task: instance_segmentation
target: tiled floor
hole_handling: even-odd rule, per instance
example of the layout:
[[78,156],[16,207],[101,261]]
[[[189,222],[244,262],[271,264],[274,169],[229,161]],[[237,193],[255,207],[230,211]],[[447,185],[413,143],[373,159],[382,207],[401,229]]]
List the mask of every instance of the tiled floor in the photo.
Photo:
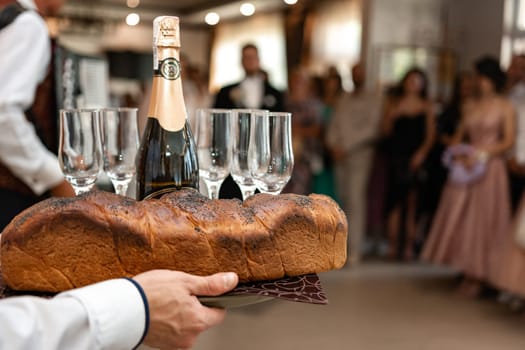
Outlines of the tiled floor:
[[329,306],[318,306],[287,302],[270,302],[243,308],[230,310],[225,323],[203,334],[193,350],[261,350],[265,349],[288,350],[337,350],[341,349],[366,350],[525,350],[525,317],[512,313],[492,299],[470,300],[454,294],[455,275],[446,270],[417,265],[367,263],[358,268],[321,274],[321,278],[330,302]]

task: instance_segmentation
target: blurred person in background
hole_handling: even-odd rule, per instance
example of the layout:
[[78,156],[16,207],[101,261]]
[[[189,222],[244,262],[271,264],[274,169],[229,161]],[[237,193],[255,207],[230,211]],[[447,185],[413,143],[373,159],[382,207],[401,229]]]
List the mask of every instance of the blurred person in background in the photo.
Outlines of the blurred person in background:
[[386,107],[381,126],[382,135],[386,140],[386,149],[388,178],[386,210],[387,218],[387,232],[389,243],[388,258],[398,258],[401,253],[404,260],[413,260],[414,244],[417,234],[417,217],[418,199],[423,181],[422,177],[423,165],[433,144],[435,136],[435,124],[433,106],[428,97],[428,82],[426,74],[419,69],[413,68],[407,72],[399,84],[393,91]]
[[260,63],[258,49],[254,44],[247,44],[242,47],[241,63],[245,73],[245,78],[241,81],[231,85],[221,88],[216,97],[214,105],[215,108],[241,108],[264,109],[272,111],[283,111],[284,105],[283,94],[272,86],[261,68]]
[[336,184],[332,154],[327,143],[327,132],[328,126],[333,117],[336,104],[343,92],[342,79],[340,75],[335,67],[329,67],[328,72],[326,76],[316,77],[312,78],[312,84],[317,85],[315,96],[321,100],[322,104],[321,114],[322,128],[321,132],[322,152],[322,158],[323,160],[322,167],[318,172],[314,174],[312,188],[312,192],[326,195],[331,197],[336,200],[340,200],[337,195]]
[[[215,99],[214,108],[220,108],[231,109],[235,108],[264,109],[272,111],[284,111],[284,101],[283,94],[271,85],[261,68],[260,63],[258,49],[254,44],[249,43],[242,47],[241,58],[241,63],[246,77],[241,81],[231,85],[221,88]],[[242,194],[230,174],[223,183],[220,190],[220,198],[237,198],[242,199]]]
[[501,252],[499,271],[492,282],[503,291],[498,301],[509,304],[512,308],[523,305],[525,297],[525,242],[522,238],[525,238],[525,195],[524,191],[525,185],[525,68],[525,55],[514,55],[507,70],[507,77],[506,92],[516,111],[516,138],[514,146],[509,155],[508,163],[511,201],[515,213],[509,234],[505,239],[504,247]]
[[195,133],[196,129],[195,114],[197,109],[202,108],[207,108],[211,107],[212,103],[210,94],[208,92],[207,80],[196,65],[195,65],[188,59],[186,55],[181,55],[181,60],[183,92],[188,119],[192,132]]
[[463,273],[464,277],[459,289],[462,294],[469,296],[477,296],[481,291],[482,283],[492,281],[497,273],[498,262],[505,237],[508,233],[511,219],[507,177],[504,157],[505,153],[512,147],[515,135],[515,116],[513,107],[510,101],[502,95],[505,84],[505,75],[496,59],[489,57],[483,57],[475,63],[477,86],[477,95],[463,106],[462,119],[452,143],[464,142],[470,151],[466,153],[452,154],[452,162],[451,175],[457,168],[468,171],[456,172],[459,176],[450,176],[443,193],[422,256],[424,260],[438,264],[450,265]]
[[514,55],[508,68],[507,75],[506,94],[513,104],[516,112],[516,138],[515,145],[510,154],[510,158],[508,162],[510,186],[511,200],[513,209],[516,209],[525,187],[525,81],[525,56],[521,55]]
[[293,114],[292,121],[292,142],[294,154],[294,166],[291,178],[283,190],[284,193],[293,193],[306,195],[312,192],[313,178],[314,174],[319,174],[323,169],[323,147],[322,136],[323,128],[322,111],[323,105],[320,99],[315,96],[313,82],[314,81],[305,70],[298,68],[290,73],[289,86],[289,92],[286,98],[286,110]]
[[492,285],[498,288],[502,291],[498,299],[499,302],[509,305],[513,309],[523,309],[525,297],[525,193],[523,193],[515,214],[508,234],[504,235],[502,247],[494,260],[497,267],[490,281]]
[[0,0],[0,151],[0,231],[20,212],[48,195],[57,196],[75,196],[72,188],[65,180],[54,152],[57,147],[57,134],[56,130],[57,112],[54,99],[53,72],[51,62],[51,44],[47,28],[42,16],[56,15],[62,4],[62,0],[25,0],[17,2]]
[[446,147],[452,144],[458,127],[461,121],[461,112],[464,106],[469,100],[475,96],[476,90],[476,82],[474,74],[470,72],[459,72],[455,79],[453,90],[451,99],[437,118],[437,134],[436,143]]
[[381,113],[380,97],[365,91],[365,69],[361,63],[357,63],[352,68],[352,78],[354,85],[354,90],[350,93],[346,93],[342,95],[335,106],[333,117],[328,126],[326,137],[327,142],[332,151],[336,169],[337,179],[337,186],[344,210],[349,220],[349,256],[348,261],[351,266],[359,263],[362,253],[362,242],[366,232],[367,186],[370,174],[375,139],[378,133],[378,124]]
[[[427,180],[423,190],[422,199],[423,202],[421,212],[423,213],[425,225],[425,233],[427,232],[438,205],[440,197],[448,175],[448,170],[444,165],[442,161],[444,150],[452,144],[454,136],[461,120],[461,113],[464,106],[470,99],[474,97],[476,87],[474,74],[470,72],[459,72],[455,79],[451,98],[449,102],[438,116],[436,122],[436,141],[427,159]],[[420,248],[424,241],[424,236],[418,244]]]

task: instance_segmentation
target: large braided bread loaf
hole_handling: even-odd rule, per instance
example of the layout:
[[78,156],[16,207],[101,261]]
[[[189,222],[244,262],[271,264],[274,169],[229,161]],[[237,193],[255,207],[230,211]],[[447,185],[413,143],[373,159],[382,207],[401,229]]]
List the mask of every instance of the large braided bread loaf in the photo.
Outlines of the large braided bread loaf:
[[302,196],[289,194],[276,196],[260,194],[251,197],[243,203],[237,200],[209,200],[193,190],[183,190],[170,193],[158,200],[136,201],[106,192],[94,192],[80,197],[65,199],[48,199],[28,209],[16,217],[3,231],[1,239],[1,268],[6,282],[12,289],[57,292],[112,278],[132,276],[151,269],[173,269],[199,275],[205,275],[223,271],[236,271],[242,281],[268,280],[297,275],[320,272],[342,267],[346,259],[347,224],[345,215],[334,201],[323,195]]

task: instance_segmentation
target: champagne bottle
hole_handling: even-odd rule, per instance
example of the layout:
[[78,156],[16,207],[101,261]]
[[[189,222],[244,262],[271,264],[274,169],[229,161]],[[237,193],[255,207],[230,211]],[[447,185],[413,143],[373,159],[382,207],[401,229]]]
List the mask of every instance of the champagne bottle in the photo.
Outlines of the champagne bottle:
[[176,189],[187,187],[198,188],[199,174],[195,143],[187,119],[182,89],[180,62],[180,42],[179,21],[177,17],[164,16],[155,18],[153,25],[153,50],[154,72],[151,97],[149,106],[147,122],[137,157],[137,199],[158,197],[163,193]]

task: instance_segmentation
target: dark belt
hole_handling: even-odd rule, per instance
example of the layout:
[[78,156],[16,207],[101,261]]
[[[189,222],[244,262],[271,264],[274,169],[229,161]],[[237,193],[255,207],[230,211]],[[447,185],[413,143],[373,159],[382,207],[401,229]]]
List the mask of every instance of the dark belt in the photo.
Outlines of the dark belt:
[[29,196],[36,196],[32,190],[22,181],[13,174],[7,167],[0,163],[0,188],[5,189]]

